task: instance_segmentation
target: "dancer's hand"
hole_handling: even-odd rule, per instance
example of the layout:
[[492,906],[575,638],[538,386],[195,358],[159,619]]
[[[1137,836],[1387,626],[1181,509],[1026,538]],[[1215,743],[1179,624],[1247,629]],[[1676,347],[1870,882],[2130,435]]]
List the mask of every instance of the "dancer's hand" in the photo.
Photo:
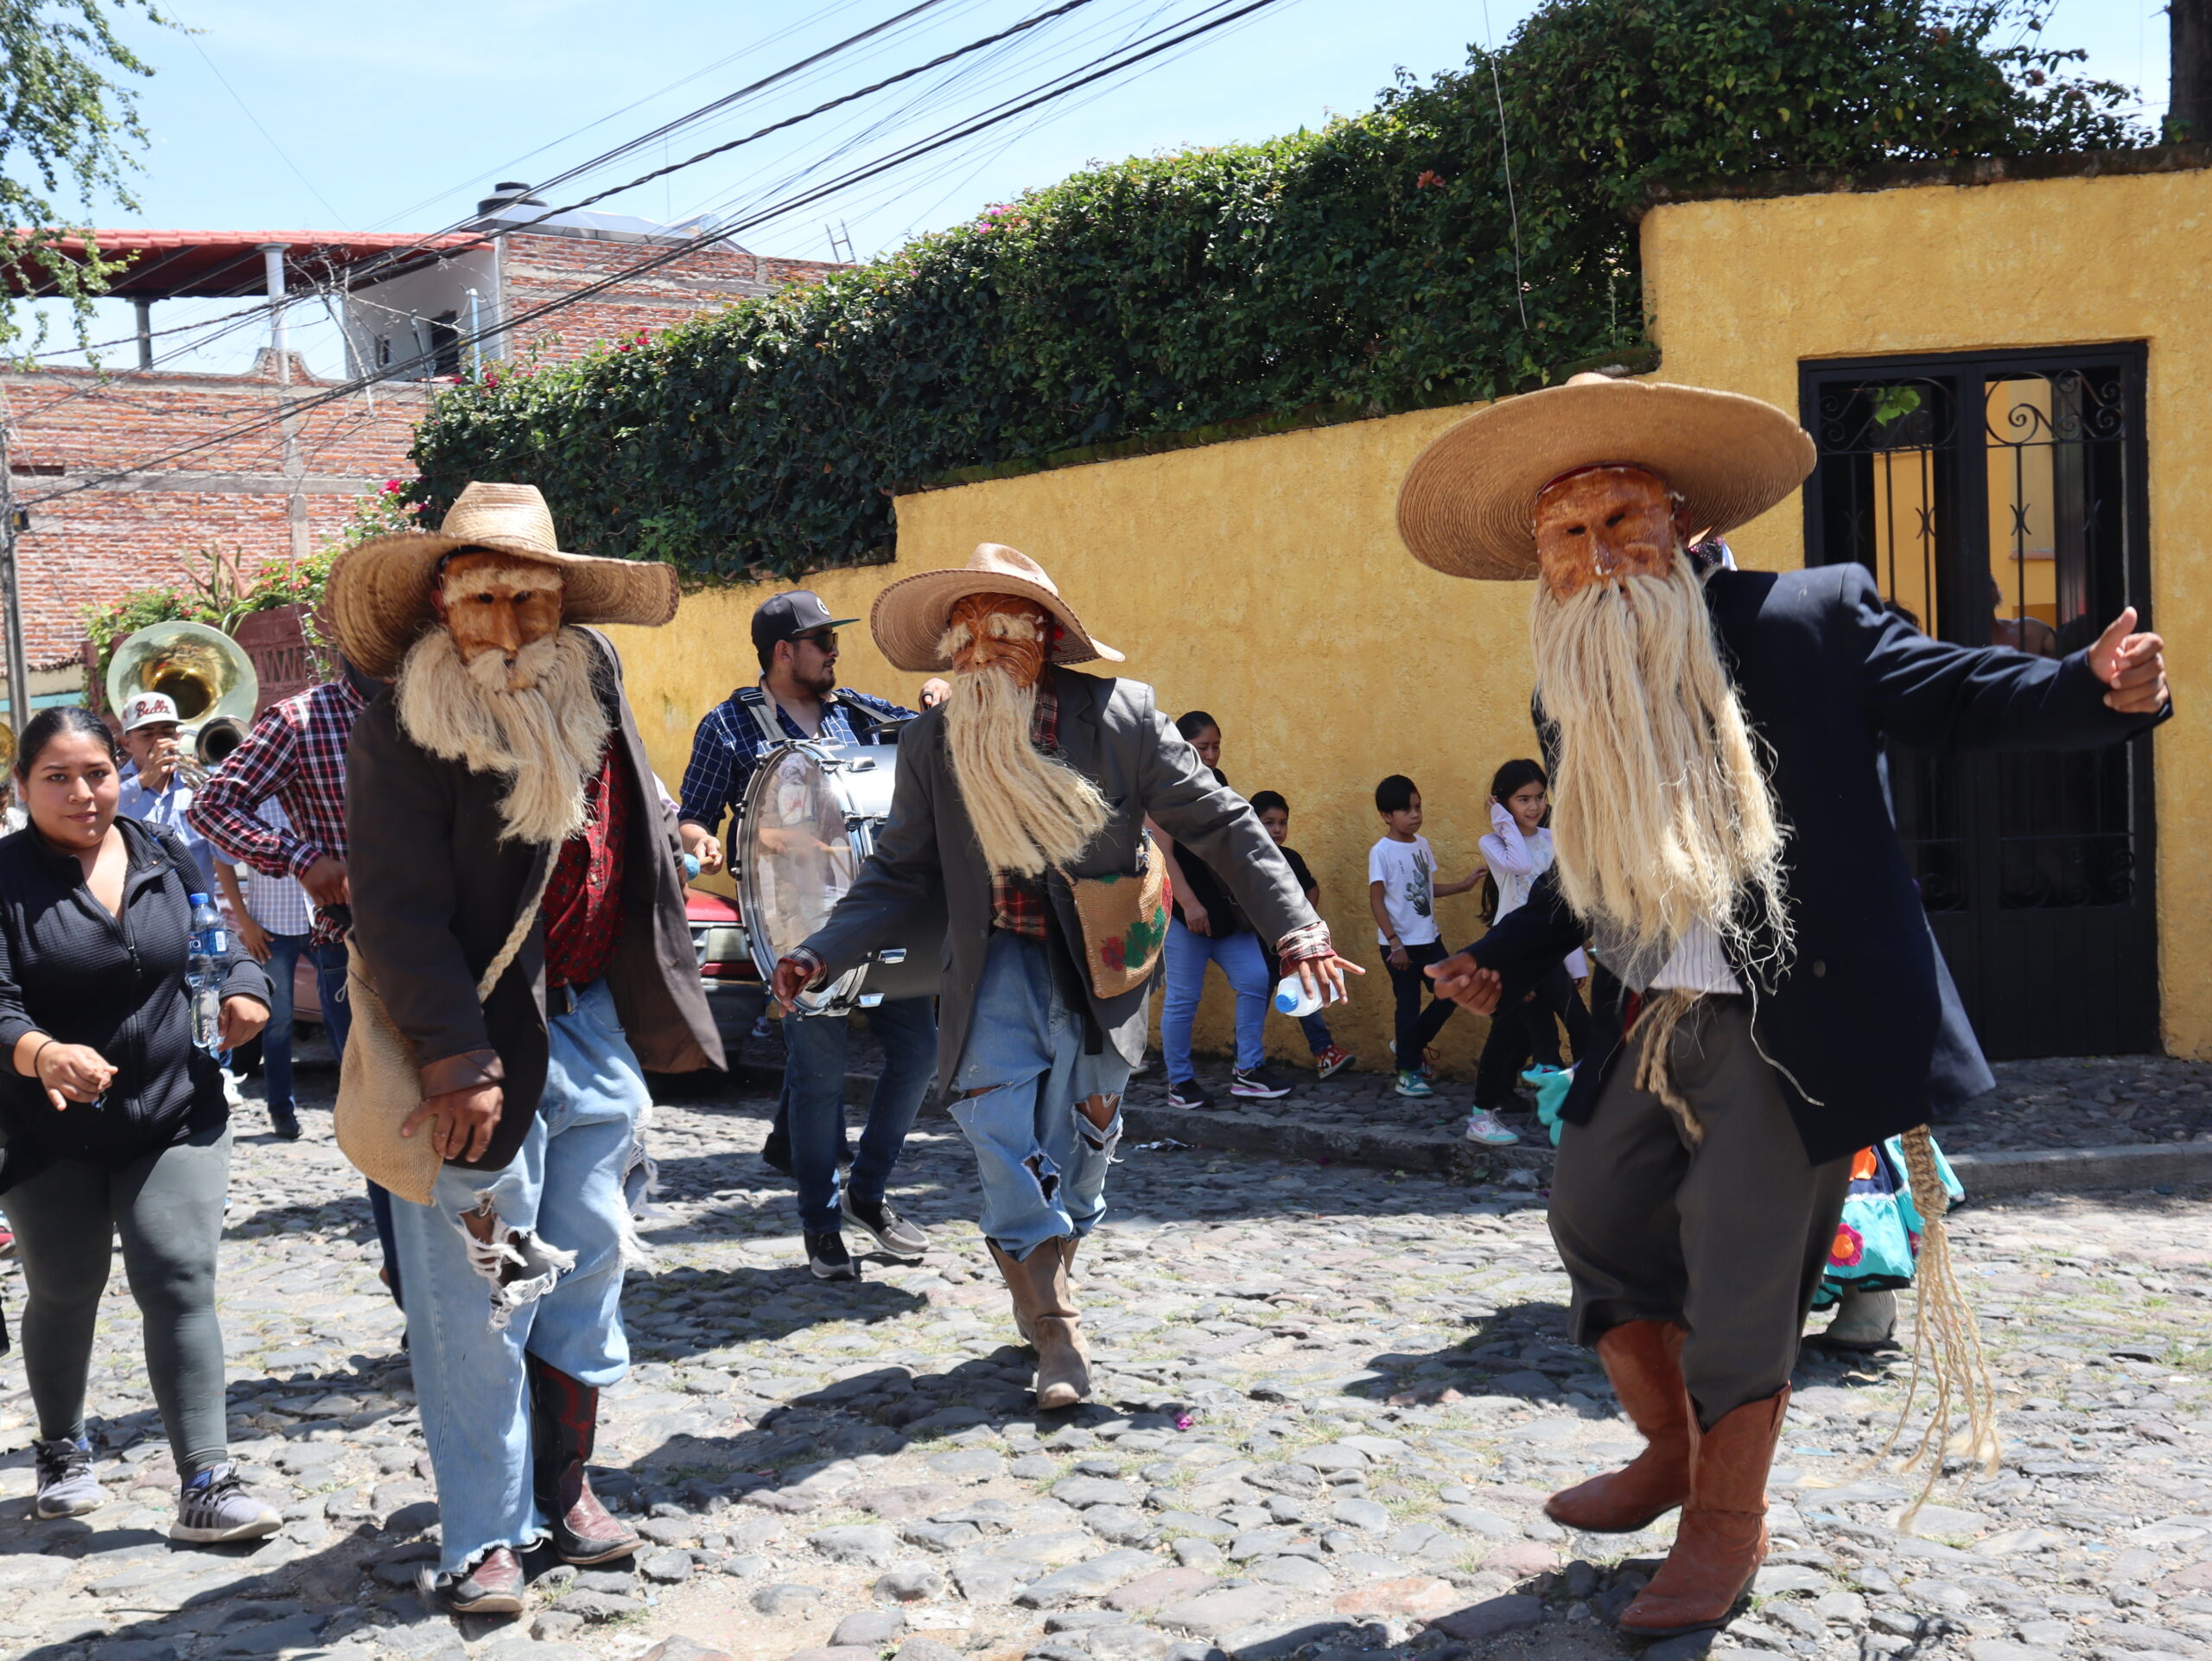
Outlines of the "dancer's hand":
[[118,1069],[92,1047],[40,1040],[33,1064],[37,1079],[51,1104],[57,1111],[65,1111],[73,1103],[95,1103],[105,1094]]
[[270,1006],[257,999],[243,996],[232,996],[222,998],[219,1008],[219,1041],[225,1050],[235,1050],[248,1043],[264,1028],[270,1016]]
[[410,1138],[426,1120],[430,1123],[431,1144],[443,1160],[471,1161],[484,1156],[499,1119],[503,1104],[503,1088],[498,1084],[483,1084],[429,1098],[404,1123],[400,1134]]
[[1469,952],[1462,952],[1427,968],[1426,972],[1434,983],[1434,996],[1449,1000],[1475,1013],[1488,1015],[1497,1011],[1503,983],[1497,971],[1480,966]]
[[2153,633],[2134,633],[2137,616],[2134,608],[2125,608],[2088,650],[2088,664],[2099,681],[2109,689],[2103,701],[2116,711],[2132,714],[2153,714],[2164,707],[2170,697],[2164,672],[2162,637]]
[[1210,937],[1211,933],[1210,914],[1188,892],[1179,896],[1185,926],[1191,932],[1204,937]]
[[820,973],[819,966],[810,958],[785,957],[778,963],[772,985],[772,995],[784,1013],[788,1015],[795,1011],[798,997],[806,990]]
[[1300,960],[1289,967],[1296,975],[1307,995],[1320,996],[1325,1003],[1344,1001],[1347,995],[1343,977],[1344,971],[1363,976],[1365,971],[1358,965],[1338,956]]

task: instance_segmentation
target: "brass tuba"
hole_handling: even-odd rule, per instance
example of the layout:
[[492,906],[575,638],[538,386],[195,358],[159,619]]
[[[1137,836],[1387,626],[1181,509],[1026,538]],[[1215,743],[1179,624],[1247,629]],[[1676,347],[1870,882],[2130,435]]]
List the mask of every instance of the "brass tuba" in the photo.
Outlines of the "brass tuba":
[[247,654],[233,640],[216,629],[193,622],[170,621],[137,631],[118,644],[111,653],[105,686],[110,708],[119,711],[130,697],[143,692],[163,693],[175,702],[180,716],[180,736],[188,780],[195,784],[203,780],[209,762],[198,754],[201,732],[219,721],[243,724],[251,722],[258,697],[258,678]]

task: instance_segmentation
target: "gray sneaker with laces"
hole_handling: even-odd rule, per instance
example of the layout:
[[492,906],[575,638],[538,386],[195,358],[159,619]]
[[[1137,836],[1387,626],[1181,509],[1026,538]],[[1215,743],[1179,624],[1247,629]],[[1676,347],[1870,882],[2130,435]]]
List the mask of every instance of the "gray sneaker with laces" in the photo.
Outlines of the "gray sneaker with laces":
[[176,1519],[169,1533],[173,1541],[197,1543],[213,1543],[260,1537],[274,1533],[283,1525],[280,1513],[252,1495],[247,1489],[234,1464],[226,1461],[198,1473],[181,1486]]
[[88,1440],[80,1436],[35,1441],[35,1516],[47,1519],[73,1516],[95,1511],[106,1502],[105,1493],[92,1475],[92,1458]]

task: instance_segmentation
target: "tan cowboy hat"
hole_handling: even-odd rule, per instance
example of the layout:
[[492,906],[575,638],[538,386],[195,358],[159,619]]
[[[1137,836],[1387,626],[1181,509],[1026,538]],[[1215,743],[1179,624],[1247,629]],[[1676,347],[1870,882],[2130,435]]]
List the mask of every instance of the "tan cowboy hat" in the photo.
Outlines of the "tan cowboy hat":
[[348,550],[333,565],[327,588],[326,607],[345,656],[368,674],[389,678],[435,615],[431,595],[439,560],[459,549],[480,547],[557,568],[564,582],[563,621],[660,626],[675,617],[680,595],[677,572],[669,565],[581,555],[560,550],[545,499],[535,486],[479,481],[467,485],[435,532],[411,531],[374,538]]
[[1401,538],[1420,562],[1448,575],[1491,580],[1528,579],[1538,574],[1534,506],[1542,487],[1567,473],[1592,466],[1634,465],[1660,474],[1680,496],[1691,523],[1715,535],[1756,518],[1794,491],[1817,461],[1815,443],[1793,418],[1770,403],[1739,394],[1582,372],[1563,385],[1499,401],[1446,430],[1416,459],[1401,487],[1396,516]]
[[1125,654],[1090,637],[1042,567],[1018,550],[999,544],[980,544],[965,567],[919,573],[888,585],[878,596],[871,610],[870,625],[876,643],[894,667],[910,672],[950,671],[953,665],[938,649],[954,603],[972,594],[1001,594],[1031,598],[1051,612],[1065,631],[1050,655],[1052,662],[1072,665],[1097,659],[1122,662]]

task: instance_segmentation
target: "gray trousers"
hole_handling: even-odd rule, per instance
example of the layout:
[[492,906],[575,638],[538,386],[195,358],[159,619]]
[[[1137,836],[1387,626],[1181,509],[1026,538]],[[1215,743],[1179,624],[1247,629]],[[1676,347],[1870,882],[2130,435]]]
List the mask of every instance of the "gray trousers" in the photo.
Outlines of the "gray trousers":
[[1702,999],[1676,1028],[1669,1056],[1675,1085],[1705,1130],[1695,1146],[1659,1098],[1635,1086],[1641,1038],[1623,1047],[1588,1123],[1563,1127],[1548,1213],[1554,1242],[1573,1282],[1573,1340],[1590,1345],[1612,1327],[1637,1319],[1678,1321],[1687,1328],[1681,1368],[1702,1424],[1709,1427],[1737,1406],[1770,1397],[1789,1381],[1803,1325],[1840,1216],[1851,1160],[1810,1165],[1773,1069],[1755,1047],[1745,999]]
[[148,1155],[113,1173],[81,1161],[62,1161],[5,1191],[0,1203],[16,1238],[28,1294],[22,1324],[22,1359],[42,1439],[73,1438],[84,1435],[86,1393],[99,1306],[118,1234],[128,1282],[140,1311],[148,1374],[181,1480],[226,1458],[225,1361],[213,1289],[232,1139],[227,1123]]

